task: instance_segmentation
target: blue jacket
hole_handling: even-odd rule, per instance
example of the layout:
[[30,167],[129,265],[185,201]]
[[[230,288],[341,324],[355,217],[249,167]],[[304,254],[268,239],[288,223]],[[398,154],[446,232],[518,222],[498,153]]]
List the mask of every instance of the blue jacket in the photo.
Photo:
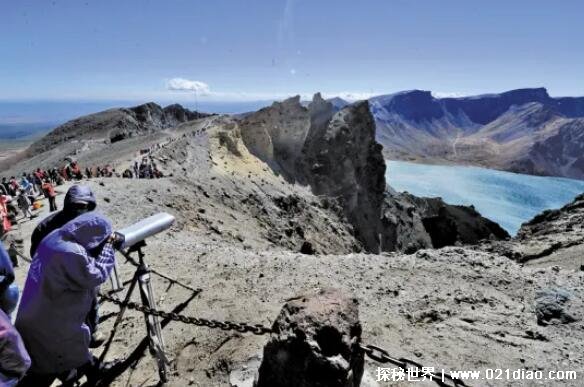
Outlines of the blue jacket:
[[0,241],[0,292],[4,292],[14,280],[15,278],[14,270],[8,253]]
[[21,180],[20,184],[22,189],[26,191],[32,188],[32,184],[29,182],[27,178],[23,177]]
[[98,257],[90,256],[91,251],[102,245],[112,232],[111,223],[102,215],[93,211],[81,215],[48,235],[41,243],[29,270],[15,324],[22,337],[32,359],[31,371],[43,374],[64,372],[78,367],[89,361],[91,357],[89,352],[90,330],[84,322],[89,311],[98,286],[107,281],[115,260],[113,248],[107,243]]

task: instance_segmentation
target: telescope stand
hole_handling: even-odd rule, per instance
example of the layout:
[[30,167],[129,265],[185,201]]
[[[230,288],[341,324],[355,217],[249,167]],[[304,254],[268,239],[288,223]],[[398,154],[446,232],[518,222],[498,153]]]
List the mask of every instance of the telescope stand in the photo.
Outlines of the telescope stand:
[[[131,252],[137,252],[139,260],[139,264],[132,279],[119,313],[114,323],[112,333],[109,338],[100,357],[102,363],[110,347],[116,332],[118,326],[123,318],[128,303],[137,284],[138,283],[142,305],[156,310],[155,300],[150,280],[150,271],[144,260],[144,254],[141,247],[145,246],[145,242],[140,243],[132,247],[126,252],[121,252],[124,256],[128,256]],[[160,322],[157,316],[144,313],[148,338],[149,338],[149,347],[151,355],[155,357],[158,365],[160,382],[166,384],[168,372],[167,366],[169,362],[165,354],[164,343]],[[119,278],[117,278],[117,269],[115,269],[112,278],[113,291],[119,291],[123,289],[120,285]]]

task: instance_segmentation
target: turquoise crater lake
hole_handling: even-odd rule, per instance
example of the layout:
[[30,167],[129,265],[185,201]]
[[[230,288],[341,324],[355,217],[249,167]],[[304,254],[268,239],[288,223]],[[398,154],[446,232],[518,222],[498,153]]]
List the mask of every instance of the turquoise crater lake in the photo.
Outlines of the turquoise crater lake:
[[435,197],[442,197],[446,203],[472,205],[484,216],[498,223],[512,235],[515,235],[522,223],[526,222],[544,210],[558,208],[568,203],[576,196],[584,192],[584,181],[562,178],[533,176],[493,170],[475,167],[430,165],[387,160],[386,178],[389,185],[401,192],[406,191],[418,196]]

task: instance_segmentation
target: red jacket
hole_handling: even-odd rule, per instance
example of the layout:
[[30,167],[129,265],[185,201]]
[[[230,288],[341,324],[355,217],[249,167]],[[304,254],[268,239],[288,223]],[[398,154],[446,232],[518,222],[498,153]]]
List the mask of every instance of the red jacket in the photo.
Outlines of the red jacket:
[[55,197],[56,195],[56,193],[52,184],[46,182],[42,184],[42,189],[45,194],[46,197]]

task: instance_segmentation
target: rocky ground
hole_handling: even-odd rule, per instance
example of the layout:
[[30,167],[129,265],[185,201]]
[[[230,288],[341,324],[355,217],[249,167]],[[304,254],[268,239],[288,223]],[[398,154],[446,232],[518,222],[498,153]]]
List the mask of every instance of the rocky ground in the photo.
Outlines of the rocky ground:
[[[81,163],[106,160],[121,169],[132,161],[138,151],[150,143],[164,145],[152,155],[164,172],[174,176],[155,180],[104,178],[86,181],[98,196],[98,210],[109,216],[117,229],[157,212],[169,212],[178,219],[172,229],[148,240],[146,258],[151,267],[201,291],[197,294],[154,275],[154,290],[160,310],[177,310],[188,316],[272,325],[285,301],[316,288],[334,287],[358,298],[364,342],[384,347],[394,356],[410,358],[428,366],[455,370],[484,369],[575,370],[584,378],[583,272],[576,260],[582,247],[581,230],[584,215],[580,200],[558,212],[545,214],[526,225],[515,239],[432,249],[430,234],[424,234],[423,212],[411,202],[395,201],[381,209],[402,239],[408,229],[413,234],[398,244],[404,252],[369,253],[347,215],[346,202],[328,195],[315,196],[309,186],[291,182],[286,171],[250,152],[240,133],[247,126],[229,116],[214,116],[103,146],[84,142],[78,155]],[[170,386],[244,386],[245,370],[253,374],[268,337],[170,322],[163,329],[168,357],[171,361]],[[156,363],[144,348],[145,328],[142,314],[128,311],[107,358],[125,360],[124,367],[111,384],[115,386],[157,385]],[[110,332],[118,307],[105,302],[101,308],[103,332]],[[407,385],[375,382],[377,364],[367,358],[363,386]],[[552,253],[528,259],[513,252],[533,246],[556,246]],[[9,238],[23,237],[25,252],[36,220],[22,222]],[[550,385],[549,381],[480,381],[473,385],[488,386],[525,385]],[[461,234],[456,218],[468,210],[444,210],[453,233]],[[129,279],[135,269],[118,255],[121,278]],[[17,283],[23,285],[28,265],[24,262],[17,270]],[[581,381],[553,382],[558,385],[581,386]],[[35,160],[30,160],[10,170],[32,166]],[[353,163],[347,171],[366,173]],[[342,123],[332,127],[343,131]],[[64,193],[69,185],[57,188]]]
[[[193,298],[190,292],[157,277],[152,280],[159,307],[169,311],[182,304],[181,313],[191,316],[271,325],[286,300],[308,290],[320,287],[336,287],[359,298],[364,341],[387,349],[396,357],[407,357],[429,366],[451,369],[524,368],[534,370],[574,370],[584,373],[584,327],[581,321],[538,326],[536,311],[536,293],[546,289],[563,288],[572,296],[566,308],[572,316],[579,318],[584,314],[583,295],[584,272],[567,268],[523,266],[505,257],[467,247],[453,247],[436,250],[423,250],[413,254],[384,254],[306,255],[280,249],[246,249],[244,245],[217,239],[206,230],[187,224],[177,211],[171,209],[179,218],[177,225],[168,232],[151,239],[145,251],[152,267],[203,291]],[[170,385],[229,386],[230,374],[260,356],[267,337],[227,332],[172,322],[163,329],[173,372]],[[98,207],[119,227],[159,210],[166,210],[164,206],[144,199],[152,195],[152,182],[132,181],[130,190],[126,181],[108,179],[89,183],[100,198]],[[143,317],[135,312],[128,312],[108,358],[128,359],[145,337]],[[142,356],[134,355],[136,363],[117,378],[113,386],[155,385],[157,381],[156,364],[147,352]],[[116,307],[105,303],[101,312],[107,318],[101,326],[105,333],[111,328]],[[134,269],[119,258],[122,279],[129,279]],[[371,379],[375,375],[377,364],[368,360],[365,368]],[[34,224],[26,221],[18,231],[25,237],[29,234]],[[20,285],[24,281],[27,264],[17,270]],[[483,382],[477,385],[514,385],[509,382]],[[563,384],[578,386],[577,382]]]

